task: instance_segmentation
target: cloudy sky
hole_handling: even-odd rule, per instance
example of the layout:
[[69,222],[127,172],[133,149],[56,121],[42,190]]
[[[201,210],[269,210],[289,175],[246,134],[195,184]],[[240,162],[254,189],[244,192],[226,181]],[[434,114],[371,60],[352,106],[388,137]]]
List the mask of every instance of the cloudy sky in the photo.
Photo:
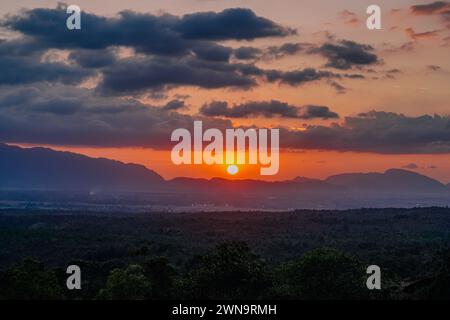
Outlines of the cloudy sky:
[[[194,119],[202,119],[207,127],[221,128],[247,126],[281,128],[280,143],[282,147],[280,174],[269,179],[288,179],[296,176],[323,177],[340,172],[379,171],[394,167],[402,167],[429,175],[446,183],[450,181],[450,3],[396,0],[379,2],[382,10],[382,30],[371,31],[366,28],[366,9],[373,1],[358,0],[334,1],[317,0],[313,1],[286,0],[270,1],[196,0],[127,1],[76,1],[82,10],[82,30],[67,31],[65,5],[54,1],[6,1],[0,7],[0,141],[27,146],[39,145],[143,164],[168,178],[179,176],[209,177],[227,175],[222,166],[174,166],[170,160],[170,134],[174,128],[190,128]],[[236,178],[258,178],[258,166],[244,166]]]

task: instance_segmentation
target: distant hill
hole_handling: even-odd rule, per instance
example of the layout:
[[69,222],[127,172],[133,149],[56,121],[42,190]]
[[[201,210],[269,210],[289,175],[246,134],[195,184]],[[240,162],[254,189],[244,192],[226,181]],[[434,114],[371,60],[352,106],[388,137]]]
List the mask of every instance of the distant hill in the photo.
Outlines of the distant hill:
[[25,188],[30,189],[43,189],[52,190],[56,189],[69,190],[87,190],[110,191],[131,190],[135,191],[142,190],[152,190],[152,187],[164,182],[161,176],[143,166],[134,164],[125,164],[121,162],[102,158],[91,158],[83,155],[67,152],[60,152],[45,148],[23,148],[0,144],[0,188],[7,189]]
[[446,189],[445,185],[436,180],[414,172],[400,169],[390,169],[382,173],[348,173],[336,175],[328,177],[325,181],[333,185],[366,190],[390,191],[395,190],[405,192],[430,192],[443,191]]

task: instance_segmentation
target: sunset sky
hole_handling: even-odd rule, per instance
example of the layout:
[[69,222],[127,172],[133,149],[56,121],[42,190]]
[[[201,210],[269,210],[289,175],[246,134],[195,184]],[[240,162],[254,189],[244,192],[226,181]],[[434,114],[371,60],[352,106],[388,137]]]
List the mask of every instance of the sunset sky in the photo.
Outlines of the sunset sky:
[[[224,165],[176,166],[170,162],[171,130],[191,127],[194,119],[202,119],[206,127],[257,127],[280,128],[281,159],[279,175],[260,177],[258,166],[243,165],[233,178],[283,180],[301,176],[320,178],[343,172],[383,171],[389,168],[404,168],[428,175],[447,184],[450,180],[450,2],[392,0],[388,1],[357,0],[337,1],[314,0],[242,1],[224,0],[74,1],[82,10],[82,30],[67,31],[65,5],[54,1],[3,0],[0,6],[0,141],[25,146],[41,146],[142,164],[168,179],[179,176],[231,178]],[[376,3],[382,8],[382,30],[368,30],[366,26],[366,7]]]

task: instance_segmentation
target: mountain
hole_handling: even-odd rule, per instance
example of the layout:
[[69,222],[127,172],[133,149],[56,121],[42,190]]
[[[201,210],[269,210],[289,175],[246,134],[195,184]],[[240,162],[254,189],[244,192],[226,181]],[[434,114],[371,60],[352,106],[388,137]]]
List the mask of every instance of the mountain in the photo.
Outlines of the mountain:
[[151,190],[155,186],[164,182],[163,178],[153,171],[149,170],[143,166],[134,164],[125,164],[121,162],[102,158],[91,158],[83,155],[67,152],[60,152],[45,148],[23,148],[0,144],[0,189],[21,189],[74,190],[85,190],[116,191],[125,190],[130,191]]
[[400,169],[390,169],[382,173],[348,173],[336,175],[328,177],[325,181],[332,185],[351,188],[351,189],[384,191],[388,192],[395,190],[405,192],[436,192],[445,191],[445,185],[436,180],[414,172]]
[[93,158],[78,154],[55,151],[45,148],[23,148],[0,144],[0,201],[37,201],[67,203],[97,203],[125,205],[132,204],[163,206],[181,206],[201,209],[209,206],[282,209],[307,208],[325,209],[336,208],[384,207],[441,206],[450,205],[450,188],[435,180],[411,171],[396,169],[390,169],[383,173],[347,173],[331,176],[324,180],[301,177],[286,181],[230,180],[219,178],[206,179],[184,178],[177,178],[167,181],[153,171],[140,165],[124,163],[102,158]]

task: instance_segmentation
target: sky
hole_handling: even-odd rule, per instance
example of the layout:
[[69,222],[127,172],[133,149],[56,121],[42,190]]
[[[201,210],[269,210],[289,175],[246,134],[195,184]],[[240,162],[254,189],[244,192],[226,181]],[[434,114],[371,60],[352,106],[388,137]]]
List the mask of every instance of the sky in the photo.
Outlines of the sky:
[[[65,4],[54,1],[1,1],[0,11],[0,141],[25,146],[41,146],[142,164],[168,179],[179,176],[282,180],[302,176],[320,178],[344,172],[381,172],[390,168],[403,168],[431,176],[445,183],[450,183],[450,1],[377,1],[382,11],[382,30],[368,30],[366,9],[374,1],[293,1],[174,0],[154,1],[71,1],[82,9],[81,30],[67,30]],[[260,176],[258,165],[240,165],[238,174],[231,177],[223,165],[175,166],[170,159],[170,133],[177,128],[190,128],[195,119],[203,121],[205,127],[223,128],[238,127],[280,128],[280,172],[274,176]]]

